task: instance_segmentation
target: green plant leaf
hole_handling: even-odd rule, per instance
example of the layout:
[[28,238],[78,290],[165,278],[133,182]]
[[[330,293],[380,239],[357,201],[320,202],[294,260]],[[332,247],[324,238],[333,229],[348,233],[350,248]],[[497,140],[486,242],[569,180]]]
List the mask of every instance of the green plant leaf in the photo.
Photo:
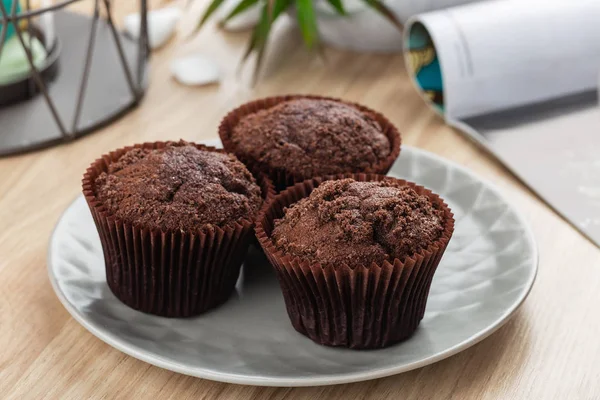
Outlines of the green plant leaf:
[[251,8],[257,4],[259,0],[241,0],[233,10],[221,21],[220,22],[221,25],[225,23],[237,15],[238,15]]
[[341,15],[345,15],[347,14],[345,9],[341,0],[327,0],[330,5]]
[[293,4],[294,0],[258,0],[262,2],[261,13],[258,23],[254,28],[249,43],[241,60],[240,65],[246,61],[253,52],[257,53],[256,61],[253,73],[252,84],[256,83],[266,51],[269,35],[273,24],[281,14]]
[[316,18],[313,6],[313,0],[295,0],[295,3],[298,23],[304,42],[309,49],[314,47],[319,41]]
[[256,35],[257,30],[256,27],[255,27],[247,47],[242,57],[240,64],[240,66],[245,62],[255,48],[257,39],[256,40],[257,33]]
[[254,30],[255,38],[254,49],[258,53],[254,70],[252,84],[256,82],[258,75],[264,56],[272,23],[271,6],[267,0],[262,7],[260,20]]
[[194,31],[198,31],[204,24],[214,13],[222,4],[225,0],[212,0],[212,1],[207,8],[204,13]]
[[272,4],[271,15],[271,21],[273,22],[280,16],[282,12],[289,8],[292,4],[294,0],[273,0]]
[[265,1],[261,9],[261,15],[257,25],[256,26],[253,31],[250,41],[242,58],[241,63],[244,63],[253,52],[257,51],[257,56],[253,74],[253,84],[255,83],[265,55],[268,39],[272,25],[277,18],[291,5],[293,0],[274,0],[272,1]]
[[386,18],[402,32],[403,28],[402,24],[391,10],[380,0],[362,0],[367,4]]

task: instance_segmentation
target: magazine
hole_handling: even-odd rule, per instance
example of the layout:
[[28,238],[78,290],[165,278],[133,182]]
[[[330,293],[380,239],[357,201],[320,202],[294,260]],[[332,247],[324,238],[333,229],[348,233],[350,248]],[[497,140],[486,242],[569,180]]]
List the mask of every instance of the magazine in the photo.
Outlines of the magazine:
[[405,27],[405,57],[408,71],[416,87],[449,124],[457,127],[495,155],[533,190],[596,244],[600,244],[600,110],[598,103],[600,77],[600,0],[549,0],[543,1],[496,0],[465,5],[413,16]]

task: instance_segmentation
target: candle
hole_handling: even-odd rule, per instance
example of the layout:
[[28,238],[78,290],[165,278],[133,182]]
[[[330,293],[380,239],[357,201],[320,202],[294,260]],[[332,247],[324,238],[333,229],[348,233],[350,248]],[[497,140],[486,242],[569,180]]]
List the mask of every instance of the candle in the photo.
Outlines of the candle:
[[[14,26],[11,22],[8,27],[3,48],[0,54],[0,85],[6,85],[26,78],[32,73],[26,52],[15,32]],[[39,69],[42,67],[47,56],[46,50],[42,42],[36,37],[31,35],[26,31],[22,31],[22,35],[23,41],[30,51],[32,56],[35,67]],[[14,0],[1,0],[8,13],[11,12]],[[20,10],[19,4],[17,2],[17,10]]]
[[[7,13],[10,15],[12,10],[13,4],[16,1],[17,15],[20,11],[20,5],[18,1],[19,0],[1,0]],[[8,41],[14,34],[15,33],[13,24],[9,22],[7,29],[5,39],[5,41]],[[2,28],[2,24],[0,22],[0,33]]]
[[[5,44],[0,59],[0,85],[5,85],[27,77],[30,73],[30,65],[28,61],[26,53],[17,36],[13,35]],[[22,33],[24,41],[28,46],[30,42],[30,48],[35,66],[39,69],[43,64],[46,57],[46,51],[42,43],[36,37],[30,37],[26,31]]]

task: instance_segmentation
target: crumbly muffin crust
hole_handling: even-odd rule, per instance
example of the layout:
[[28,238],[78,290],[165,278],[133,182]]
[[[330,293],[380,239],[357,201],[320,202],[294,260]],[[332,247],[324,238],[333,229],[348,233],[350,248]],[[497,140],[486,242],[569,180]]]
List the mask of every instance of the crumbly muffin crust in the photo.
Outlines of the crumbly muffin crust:
[[399,186],[394,181],[368,182],[360,182],[353,179],[344,179],[324,182],[307,197],[290,206],[283,217],[274,221],[272,239],[276,248],[284,253],[305,259],[312,263],[335,266],[343,263],[353,268],[360,265],[369,266],[373,263],[381,264],[386,260],[391,262],[396,258],[401,260],[425,249],[442,236],[445,215],[426,196],[420,195],[409,186]]
[[110,164],[108,170],[97,177],[94,183],[95,196],[109,212],[127,222],[152,229],[169,230],[194,230],[210,226],[223,226],[242,219],[253,219],[262,204],[261,191],[255,179],[245,166],[232,155],[212,151],[200,150],[193,145],[182,141],[177,143],[169,142],[164,148],[156,149],[135,148],[122,155],[117,161]]
[[362,172],[387,157],[391,151],[391,145],[388,138],[375,118],[351,105],[338,101],[323,99],[300,98],[289,100],[241,118],[231,132],[231,140],[239,156],[254,161],[273,169],[285,170],[292,174],[309,177],[346,172]]

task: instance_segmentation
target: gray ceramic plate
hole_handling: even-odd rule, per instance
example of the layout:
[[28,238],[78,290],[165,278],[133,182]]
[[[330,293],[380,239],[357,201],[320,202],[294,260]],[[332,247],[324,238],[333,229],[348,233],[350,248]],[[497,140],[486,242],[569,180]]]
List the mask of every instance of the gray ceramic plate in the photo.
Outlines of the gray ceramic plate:
[[163,368],[194,376],[220,381],[251,385],[294,386],[323,385],[359,381],[396,374],[439,361],[471,346],[494,332],[513,314],[529,293],[536,274],[538,257],[533,237],[525,221],[490,184],[478,178],[463,168],[422,150],[404,147],[390,174],[419,183],[437,192],[448,202],[456,217],[456,230],[434,278],[424,318],[415,335],[407,341],[384,350],[358,351],[321,347],[296,332],[289,322],[277,282],[265,258],[256,249],[250,252],[246,264],[252,264],[240,277],[235,295],[219,309],[194,319],[169,319],[143,314],[121,304],[106,286],[102,252],[97,232],[83,197],[79,197],[62,215],[51,238],[48,265],[50,280],[59,299],[76,320],[103,341],[132,356]]

